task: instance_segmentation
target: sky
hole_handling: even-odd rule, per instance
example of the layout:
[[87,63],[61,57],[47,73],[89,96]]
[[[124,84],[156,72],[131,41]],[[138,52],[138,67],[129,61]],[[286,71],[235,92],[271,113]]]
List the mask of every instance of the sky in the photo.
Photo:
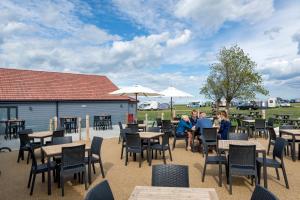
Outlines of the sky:
[[[195,97],[186,101],[205,100],[199,92],[204,83],[209,72],[209,66],[217,61],[218,52],[223,47],[240,46],[257,64],[256,71],[263,75],[264,85],[270,92],[269,97],[300,98],[300,0],[163,0],[25,0],[0,0],[0,67],[78,73],[106,75],[119,87],[139,84],[159,91],[172,86],[191,94]],[[261,95],[256,98],[264,99],[269,98]],[[179,99],[174,101],[184,101]]]

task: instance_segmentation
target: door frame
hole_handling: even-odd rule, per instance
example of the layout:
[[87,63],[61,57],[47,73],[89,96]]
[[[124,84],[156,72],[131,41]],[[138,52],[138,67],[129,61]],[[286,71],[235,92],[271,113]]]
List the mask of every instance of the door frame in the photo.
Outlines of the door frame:
[[15,108],[16,110],[16,118],[18,118],[18,106],[0,106],[0,108],[6,108],[7,110],[7,118],[8,120],[11,119],[11,108]]

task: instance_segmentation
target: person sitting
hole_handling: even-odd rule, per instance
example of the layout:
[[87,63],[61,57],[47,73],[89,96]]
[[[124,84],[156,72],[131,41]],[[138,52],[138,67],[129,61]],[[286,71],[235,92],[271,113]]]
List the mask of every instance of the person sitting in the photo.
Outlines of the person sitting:
[[176,132],[176,136],[180,137],[184,137],[187,136],[188,138],[188,149],[191,149],[191,141],[192,135],[191,130],[193,126],[192,125],[188,116],[187,115],[183,115],[181,118],[181,119],[177,127]]
[[190,121],[193,127],[194,126],[195,126],[197,122],[198,118],[198,112],[196,110],[192,110],[191,114]]
[[231,125],[231,123],[226,112],[227,111],[221,111],[220,113],[220,117],[221,121],[220,126],[218,133],[219,133],[222,140],[228,140],[228,136]]
[[210,128],[214,127],[212,125],[212,121],[210,119],[206,118],[206,113],[202,112],[200,112],[200,115],[198,120],[197,121],[196,126],[195,124],[196,129],[200,130],[199,131],[199,135],[201,135],[203,132],[203,128]]

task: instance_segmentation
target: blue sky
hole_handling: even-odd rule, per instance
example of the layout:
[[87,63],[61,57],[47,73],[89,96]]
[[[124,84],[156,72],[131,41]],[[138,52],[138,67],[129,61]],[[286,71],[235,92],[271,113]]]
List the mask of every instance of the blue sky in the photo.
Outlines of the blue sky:
[[[279,96],[285,98],[293,98],[300,97],[300,1],[294,0],[198,0],[153,0],[149,1],[127,0],[32,0],[0,0],[0,66],[4,67],[107,75],[118,87],[136,84],[140,84],[161,91],[171,85],[193,94],[198,101],[203,99],[199,92],[206,78],[210,64],[217,62],[216,57],[220,47],[229,47],[236,44],[243,48],[257,64],[256,70],[263,75],[264,85],[270,92],[270,97]],[[257,98],[268,98],[259,96]]]

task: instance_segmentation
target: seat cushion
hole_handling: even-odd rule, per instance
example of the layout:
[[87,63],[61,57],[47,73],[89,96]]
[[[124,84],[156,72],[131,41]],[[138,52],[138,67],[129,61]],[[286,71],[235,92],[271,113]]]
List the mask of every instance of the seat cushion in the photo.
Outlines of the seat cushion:
[[[266,158],[266,166],[269,167],[279,167],[277,168],[281,167],[281,163],[275,159],[272,159]],[[259,163],[262,167],[263,163],[263,158],[257,158],[258,165]]]
[[169,147],[165,145],[165,146],[160,145],[162,144],[153,144],[155,145],[151,145],[151,149],[158,150],[162,150],[160,149],[167,150]]
[[[48,170],[48,166],[47,163],[42,163],[44,164],[38,164],[36,169],[34,169],[38,172],[36,173],[42,172],[46,172]],[[52,161],[50,163],[50,169],[55,169],[56,165],[56,163]]]

